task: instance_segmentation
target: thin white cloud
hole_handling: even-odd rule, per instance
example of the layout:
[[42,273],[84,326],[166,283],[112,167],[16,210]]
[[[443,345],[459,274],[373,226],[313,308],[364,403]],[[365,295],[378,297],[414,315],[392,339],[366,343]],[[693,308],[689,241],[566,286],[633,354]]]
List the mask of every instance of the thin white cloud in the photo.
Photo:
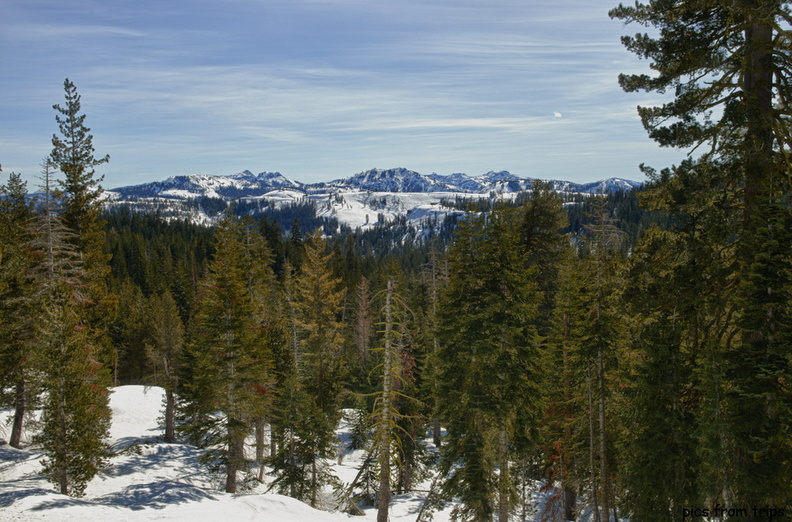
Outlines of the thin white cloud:
[[112,37],[144,38],[148,35],[143,31],[116,26],[104,25],[59,25],[50,23],[40,24],[27,23],[7,27],[5,30],[10,38],[17,40],[41,42],[43,40],[51,40],[89,37],[93,39],[99,38]]

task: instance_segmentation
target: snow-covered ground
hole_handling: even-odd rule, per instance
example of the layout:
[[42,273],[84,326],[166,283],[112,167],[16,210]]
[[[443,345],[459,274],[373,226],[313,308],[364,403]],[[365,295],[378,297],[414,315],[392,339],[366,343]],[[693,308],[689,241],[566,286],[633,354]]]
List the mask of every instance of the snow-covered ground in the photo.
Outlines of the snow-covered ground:
[[[42,454],[33,446],[18,451],[4,443],[0,446],[0,521],[94,521],[121,520],[125,522],[149,520],[188,520],[193,522],[211,520],[301,522],[376,521],[376,510],[365,509],[365,516],[353,516],[338,512],[320,511],[289,497],[265,492],[267,485],[246,486],[244,493],[228,494],[222,492],[223,481],[196,460],[200,450],[186,444],[166,444],[161,442],[162,431],[158,421],[161,416],[163,393],[161,388],[137,386],[121,386],[113,389],[111,396],[113,422],[110,435],[115,454],[107,468],[90,483],[83,498],[75,499],[58,494],[52,485],[38,474]],[[424,500],[417,493],[394,498],[390,519],[394,521],[414,521]],[[346,454],[342,465],[334,465],[337,476],[344,481],[351,481],[355,476],[363,454],[359,451]],[[0,416],[0,439],[7,440],[9,435],[8,410],[3,410]],[[434,521],[441,522],[449,520],[449,510],[434,514]]]
[[[187,520],[192,522],[226,520],[243,521],[303,522],[376,521],[376,509],[366,508],[362,517],[338,512],[318,510],[289,497],[265,492],[268,486],[250,479],[241,488],[243,493],[229,494],[223,492],[224,477],[214,474],[196,460],[201,451],[187,444],[166,444],[161,442],[162,430],[160,424],[164,392],[160,387],[122,386],[113,389],[109,400],[114,416],[109,438],[115,453],[108,467],[89,483],[84,497],[77,499],[58,494],[53,486],[38,474],[43,456],[34,445],[20,451],[6,444],[10,429],[11,410],[0,410],[0,521],[97,521],[120,520],[126,522],[155,520],[168,521]],[[389,519],[393,522],[415,521],[430,485],[428,478],[411,493],[393,497]],[[346,485],[354,479],[364,456],[363,449],[345,453],[342,464],[332,463],[336,476]],[[449,522],[452,505],[434,514],[433,522]],[[351,433],[351,423],[342,421],[338,433],[340,440],[348,440]],[[35,428],[35,418],[28,422],[29,430],[25,435],[28,439]],[[534,492],[534,502],[540,502],[541,493]],[[540,520],[541,516],[534,513],[528,520]]]

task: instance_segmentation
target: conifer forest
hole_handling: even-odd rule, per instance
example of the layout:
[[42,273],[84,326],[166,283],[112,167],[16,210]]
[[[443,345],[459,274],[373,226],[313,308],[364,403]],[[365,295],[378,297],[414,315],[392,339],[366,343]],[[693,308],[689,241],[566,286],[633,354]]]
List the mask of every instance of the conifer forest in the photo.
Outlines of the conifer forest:
[[[223,203],[222,218],[211,226],[103,204],[102,167],[111,157],[97,154],[76,85],[66,79],[62,102],[53,106],[56,132],[41,164],[40,186],[30,187],[13,171],[0,180],[0,398],[12,414],[9,446],[36,445],[44,456],[40,470],[58,492],[79,498],[111,457],[109,389],[122,385],[157,386],[166,392],[161,414],[164,442],[201,447],[202,463],[223,476],[222,491],[238,494],[252,481],[317,508],[359,513],[362,506],[375,506],[378,522],[387,521],[392,496],[419,489],[425,492],[416,520],[431,520],[432,512],[451,502],[453,520],[675,521],[680,520],[785,520],[792,516],[792,128],[789,101],[792,96],[792,15],[784,1],[657,0],[615,7],[609,14],[640,34],[622,37],[627,51],[652,63],[654,76],[622,74],[618,81],[626,92],[666,93],[667,103],[637,109],[650,140],[680,151],[677,165],[641,166],[648,182],[636,190],[567,198],[540,181],[514,199],[492,197],[460,204],[465,216],[420,235],[407,235],[399,223],[331,233],[307,219]],[[365,451],[353,482],[340,481],[330,464],[352,449]],[[530,501],[538,486],[548,494],[539,519]],[[352,419],[352,438],[340,440],[335,432],[342,418]],[[32,411],[39,411],[35,438],[23,437]]]

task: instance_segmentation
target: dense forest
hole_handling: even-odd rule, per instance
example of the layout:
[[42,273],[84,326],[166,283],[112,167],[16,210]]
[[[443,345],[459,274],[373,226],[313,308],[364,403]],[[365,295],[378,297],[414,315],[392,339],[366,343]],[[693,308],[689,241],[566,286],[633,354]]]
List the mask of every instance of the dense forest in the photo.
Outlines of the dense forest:
[[[673,103],[638,109],[652,139],[682,149],[705,144],[707,152],[661,171],[643,167],[649,181],[641,190],[564,201],[541,182],[512,202],[490,199],[464,206],[465,215],[419,234],[402,221],[328,236],[309,208],[275,209],[230,205],[216,227],[206,227],[121,208],[103,213],[97,159],[74,84],[65,80],[65,106],[55,106],[59,132],[42,167],[42,196],[35,199],[15,172],[0,189],[0,343],[2,400],[15,411],[10,445],[19,447],[28,411],[42,409],[41,430],[35,441],[45,455],[43,471],[61,493],[79,496],[108,458],[108,387],[124,383],[163,386],[165,440],[202,446],[206,465],[224,470],[226,492],[237,492],[240,480],[267,480],[272,490],[321,507],[324,490],[333,490],[352,514],[363,504],[378,506],[379,521],[387,521],[389,498],[433,476],[419,520],[451,498],[459,520],[525,519],[535,481],[556,492],[549,505],[564,519],[653,521],[735,518],[782,520],[792,509],[792,208],[790,199],[788,95],[789,37],[774,20],[791,18],[781,4],[760,2],[767,9],[730,3],[657,2],[613,9],[612,17],[662,29],[657,36],[624,37],[627,48],[652,60],[659,76],[622,75],[624,90],[676,91]],[[368,454],[355,482],[342,485],[326,463],[340,454],[335,431],[343,410],[357,412],[352,445]]]

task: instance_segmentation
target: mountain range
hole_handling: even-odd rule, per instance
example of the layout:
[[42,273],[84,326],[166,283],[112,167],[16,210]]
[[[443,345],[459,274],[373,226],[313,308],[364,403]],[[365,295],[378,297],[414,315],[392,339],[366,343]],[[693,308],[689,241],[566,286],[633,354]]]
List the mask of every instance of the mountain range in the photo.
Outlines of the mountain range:
[[[326,182],[308,184],[292,180],[277,172],[262,172],[256,175],[247,170],[230,176],[184,175],[170,177],[165,180],[107,190],[108,206],[126,206],[138,211],[156,210],[167,217],[184,218],[199,222],[212,223],[227,202],[238,201],[273,208],[291,204],[309,204],[314,206],[317,217],[335,218],[340,223],[354,228],[372,226],[400,218],[416,223],[430,216],[437,218],[459,210],[448,207],[447,202],[453,199],[476,199],[494,196],[508,198],[531,188],[536,179],[520,177],[507,171],[491,172],[477,176],[462,174],[441,175],[434,173],[426,175],[404,168],[368,170],[350,177]],[[564,193],[588,194],[607,193],[639,187],[642,183],[618,178],[583,184],[564,181],[548,180],[552,189]]]
[[[448,175],[432,174],[426,175],[404,168],[372,169],[346,178],[325,182],[307,184],[292,180],[277,172],[264,172],[254,174],[248,170],[229,176],[195,175],[183,175],[171,177],[166,180],[118,188],[108,191],[116,199],[150,198],[169,198],[178,199],[208,197],[226,199],[257,198],[277,190],[292,190],[306,194],[333,193],[348,191],[360,191],[394,193],[424,193],[441,192],[488,195],[493,192],[500,193],[514,193],[530,189],[535,179],[517,176],[507,171],[491,172],[473,177],[458,173]],[[642,183],[618,178],[612,178],[596,182],[584,183],[550,180],[551,187],[557,191],[589,194],[606,193],[638,187]]]

